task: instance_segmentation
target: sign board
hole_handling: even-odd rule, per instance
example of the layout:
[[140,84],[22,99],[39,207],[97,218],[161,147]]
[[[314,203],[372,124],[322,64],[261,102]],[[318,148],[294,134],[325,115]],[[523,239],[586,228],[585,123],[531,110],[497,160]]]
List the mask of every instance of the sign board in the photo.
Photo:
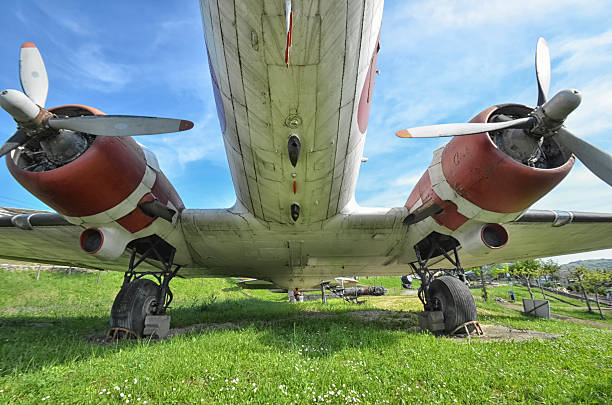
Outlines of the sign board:
[[540,318],[550,319],[551,316],[550,311],[550,302],[547,300],[541,300],[523,299],[524,314],[534,316]]

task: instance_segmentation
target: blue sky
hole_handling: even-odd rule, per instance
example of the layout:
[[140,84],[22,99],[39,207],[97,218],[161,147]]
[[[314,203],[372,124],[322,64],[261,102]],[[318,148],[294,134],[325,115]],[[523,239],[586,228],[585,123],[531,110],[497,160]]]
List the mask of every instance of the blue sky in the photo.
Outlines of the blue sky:
[[[536,41],[540,35],[548,39],[552,58],[551,94],[565,88],[577,88],[583,92],[583,103],[566,122],[571,131],[605,150],[612,151],[612,9],[606,1],[577,2],[560,0],[524,1],[387,1],[384,12],[379,59],[380,75],[376,81],[365,153],[369,161],[363,164],[357,188],[357,201],[362,205],[402,206],[411,190],[431,160],[432,152],[445,141],[400,139],[393,136],[396,130],[411,126],[466,121],[490,105],[511,102],[533,105],[537,98],[533,61]],[[0,88],[19,88],[18,57],[21,42],[33,41],[43,54],[50,81],[48,107],[73,103],[91,105],[107,113],[174,117],[195,121],[195,129],[187,133],[137,138],[155,152],[162,167],[189,208],[215,208],[231,206],[235,199],[216,115],[207,64],[198,2],[185,0],[177,2],[147,1],[109,2],[57,1],[51,9],[46,2],[20,1],[4,7],[0,19],[4,35],[0,45]],[[564,182],[536,204],[535,208],[612,212],[612,190],[578,163]],[[42,209],[47,208],[14,181],[2,163],[0,167],[0,205]],[[0,124],[6,140],[14,131],[14,121],[0,110]],[[560,258],[560,262],[581,258],[612,257],[612,250]]]

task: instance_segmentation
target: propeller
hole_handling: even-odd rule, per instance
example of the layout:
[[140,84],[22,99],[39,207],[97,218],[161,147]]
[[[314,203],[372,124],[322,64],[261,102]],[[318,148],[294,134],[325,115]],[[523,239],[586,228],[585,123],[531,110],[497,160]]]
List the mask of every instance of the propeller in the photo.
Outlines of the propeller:
[[20,81],[23,92],[16,90],[8,89],[0,92],[0,106],[4,109],[14,118],[18,125],[18,130],[11,138],[0,147],[0,157],[19,147],[24,145],[33,139],[40,140],[64,136],[62,129],[94,135],[109,136],[149,135],[183,131],[193,128],[193,123],[187,120],[123,115],[86,116],[74,117],[58,117],[44,108],[48,90],[48,79],[44,63],[40,53],[34,44],[26,41],[22,46],[20,53]]
[[536,50],[535,63],[538,88],[538,104],[527,117],[490,123],[468,123],[444,124],[418,127],[397,131],[396,136],[404,138],[429,138],[470,135],[507,129],[524,129],[526,134],[538,140],[538,148],[543,138],[551,137],[559,144],[574,154],[592,172],[602,180],[612,186],[612,156],[574,135],[563,126],[568,115],[578,107],[581,101],[581,94],[576,90],[562,90],[548,100],[548,92],[550,85],[550,55],[548,46],[544,38],[539,38]]

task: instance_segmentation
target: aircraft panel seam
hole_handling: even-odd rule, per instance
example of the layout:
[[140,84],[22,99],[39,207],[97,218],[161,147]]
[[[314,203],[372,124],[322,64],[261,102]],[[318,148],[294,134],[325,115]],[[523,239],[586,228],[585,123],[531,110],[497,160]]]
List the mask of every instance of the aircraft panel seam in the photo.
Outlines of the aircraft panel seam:
[[[246,170],[244,166],[244,157],[241,144],[240,139],[238,135],[238,123],[234,112],[233,118],[236,130],[236,135],[238,143],[239,148],[240,158],[243,168],[243,172],[245,177],[244,181],[246,185],[249,201],[251,202],[250,207],[254,210],[252,202],[251,193],[249,183],[247,177]],[[225,50],[223,35],[223,31],[221,22],[221,18],[219,10],[219,0],[216,0],[215,4],[217,8],[218,24],[221,35],[221,42],[223,57],[225,61],[225,72],[229,81],[229,71],[227,65],[227,60]],[[235,111],[234,104],[234,98],[230,96],[230,100],[232,105],[232,110]],[[230,86],[230,94],[231,92],[231,84]],[[211,15],[211,22],[212,20],[212,13]],[[234,5],[234,11],[235,9],[235,3]]]
[[[338,152],[337,147],[340,129],[341,121],[341,112],[342,108],[339,108],[338,118],[338,122],[335,141],[335,149],[333,162],[332,169],[332,179],[329,185],[329,195],[330,200],[328,206],[326,217],[328,218],[331,216],[330,209],[333,197],[332,193],[335,179],[333,175],[335,171],[335,168],[337,160],[337,156]],[[349,17],[349,5],[347,0],[346,4],[344,44],[344,60],[343,65],[341,85],[340,102],[342,101],[342,90],[344,86],[347,59],[346,49],[347,49]],[[338,207],[336,202],[336,212]]]
[[[240,53],[240,44],[238,40],[239,35],[237,26],[238,22],[238,18],[236,10],[236,5],[234,0],[233,6],[234,14],[234,22],[235,20],[234,28],[236,32],[236,48],[238,59],[239,65],[239,69],[243,91],[246,94],[246,91],[244,83],[244,76],[242,66],[242,59]],[[256,159],[252,142],[250,147],[253,169],[255,177],[255,181],[257,185],[259,184],[257,171],[256,164]],[[250,141],[251,139],[251,127],[249,119],[249,109],[246,102],[246,95],[245,97],[245,103],[244,107],[246,112],[247,118],[246,124],[248,128],[248,135]],[[263,207],[261,201],[261,196],[260,189],[258,186],[256,191],[259,197],[258,199],[262,216],[264,216],[263,211]],[[247,187],[249,187],[249,197],[251,201],[251,205],[253,206],[253,212],[255,212],[255,204],[251,195],[251,193],[248,178],[247,181]],[[238,137],[239,143],[240,145],[240,137]],[[245,172],[246,175],[246,169]]]
[[[355,96],[353,98],[353,107],[351,111],[349,125],[349,131],[347,143],[346,148],[344,155],[343,169],[338,195],[338,201],[336,205],[336,212],[343,207],[339,207],[342,194],[342,190],[344,183],[346,175],[347,161],[347,157],[349,153],[350,140],[353,126],[353,119],[355,114],[354,101]],[[361,60],[362,46],[364,34],[363,31],[367,4],[367,0],[363,0],[363,10],[361,20],[361,34],[359,40],[359,52],[357,58],[358,69],[357,70],[357,80],[355,80],[354,88],[353,93],[355,95],[357,94],[359,73],[359,65]],[[348,14],[347,16],[347,22],[348,20]]]

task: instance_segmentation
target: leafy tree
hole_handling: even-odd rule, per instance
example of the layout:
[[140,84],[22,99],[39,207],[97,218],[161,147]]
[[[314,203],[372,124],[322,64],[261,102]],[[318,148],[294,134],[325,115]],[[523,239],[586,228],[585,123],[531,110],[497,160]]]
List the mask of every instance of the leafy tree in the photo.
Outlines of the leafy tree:
[[583,293],[584,298],[588,309],[588,312],[593,312],[588,298],[585,286],[584,278],[586,273],[588,272],[587,268],[583,266],[580,266],[573,269],[573,275],[578,281],[578,283]]
[[529,291],[531,299],[534,299],[533,293],[531,287],[531,280],[538,277],[541,273],[540,267],[540,263],[536,260],[532,259],[528,259],[523,261],[518,261],[512,264],[508,268],[508,272],[514,277],[525,282]]
[[489,265],[478,267],[474,267],[467,270],[472,271],[480,278],[481,282],[481,286],[483,293],[483,298],[486,302],[488,299],[488,295],[486,287],[486,276],[488,275],[492,278],[496,278],[502,274],[506,274],[508,266],[506,263],[501,265],[493,266]]
[[612,274],[608,273],[600,269],[594,270],[588,270],[582,273],[581,276],[582,283],[587,287],[589,291],[593,292],[595,295],[597,305],[601,320],[605,319],[600,305],[599,298],[599,294],[603,293],[604,286],[608,281],[612,280]]
[[561,266],[551,259],[540,262],[541,273],[546,276],[547,280],[558,280],[559,278],[560,270]]

